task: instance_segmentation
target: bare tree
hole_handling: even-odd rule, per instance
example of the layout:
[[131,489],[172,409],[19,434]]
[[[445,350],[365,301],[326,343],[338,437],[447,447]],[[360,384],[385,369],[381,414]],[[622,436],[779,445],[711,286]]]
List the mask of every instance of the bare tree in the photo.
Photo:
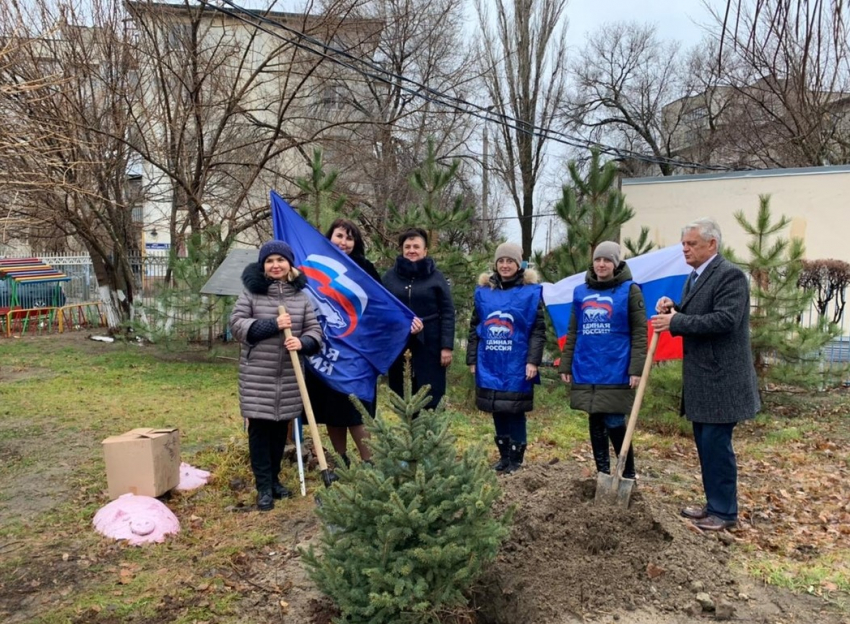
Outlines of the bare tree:
[[[473,79],[470,47],[463,39],[463,5],[452,0],[374,0],[357,7],[349,18],[380,25],[380,29],[370,42],[366,62],[352,61],[353,68],[339,70],[325,88],[332,89],[322,138],[328,163],[340,170],[339,187],[361,211],[361,217],[370,233],[385,242],[393,240],[395,233],[386,231],[391,206],[403,212],[417,201],[409,183],[411,176],[427,157],[429,140],[436,151],[438,160],[446,164],[469,151],[468,144],[473,129],[469,119],[453,104],[471,90]],[[474,191],[472,177],[472,163],[462,164],[445,195],[446,201],[458,194],[471,195]],[[346,52],[351,46],[345,39],[337,42]],[[342,125],[329,123],[339,119]]]
[[848,55],[848,20],[850,7],[847,3],[818,0],[792,0],[770,3],[760,0],[728,2],[725,11],[713,11],[712,35],[720,42],[719,53],[723,81],[729,86],[732,104],[724,122],[729,128],[730,147],[743,157],[748,155],[751,166],[788,167],[846,163],[850,160],[850,59]]
[[[682,131],[689,105],[665,110],[666,105],[691,94],[679,43],[663,42],[658,38],[655,26],[620,22],[605,25],[590,35],[584,47],[570,66],[575,90],[563,111],[565,121],[587,131],[592,140],[611,144],[629,151],[647,154],[657,159],[655,164],[662,175],[670,175],[676,171],[673,161],[677,155],[676,133]],[[623,163],[626,167],[637,165],[638,170],[630,173],[646,173],[646,163],[634,160]]]
[[[55,242],[58,236],[76,240],[90,253],[112,328],[129,312],[135,292],[129,255],[137,250],[138,233],[133,225],[128,172],[132,155],[124,140],[128,130],[126,87],[135,68],[121,14],[114,4],[88,3],[86,16],[97,16],[94,28],[73,26],[76,6],[64,5],[58,14],[49,3],[29,3],[25,10],[18,3],[4,4],[0,10],[0,28],[4,42],[13,49],[0,69],[0,82],[10,87],[0,91],[0,113],[4,120],[0,136],[0,181],[4,194],[16,198],[9,213],[28,226],[24,234],[30,238],[44,236]],[[35,30],[42,24],[48,31]],[[20,88],[35,84],[38,88]]]
[[143,235],[134,221],[130,173],[141,169],[144,222],[168,234],[175,249],[182,246],[189,233],[204,234],[217,252],[211,263],[219,261],[236,238],[256,228],[268,231],[268,189],[294,190],[294,179],[306,169],[308,146],[321,132],[312,121],[325,78],[318,69],[330,63],[320,46],[304,42],[329,41],[350,26],[343,19],[351,3],[343,0],[321,15],[266,13],[261,17],[189,2],[179,5],[133,2],[123,5],[99,0],[81,5],[64,4],[59,10],[51,0],[36,0],[25,8],[18,4],[4,5],[0,17],[4,40],[16,42],[16,53],[2,70],[5,84],[49,82],[50,89],[3,95],[4,132],[13,146],[2,153],[3,191],[17,193],[16,209],[20,218],[39,225],[45,231],[80,241],[91,253],[99,280],[116,304],[112,324],[130,314],[137,284],[128,257],[138,249]]
[[[493,172],[506,188],[520,222],[523,253],[527,258],[531,255],[535,213],[535,192],[544,170],[548,131],[552,130],[556,114],[565,97],[566,51],[566,19],[563,15],[567,0],[517,0],[511,3],[499,0],[492,3],[476,0],[476,6],[482,33],[481,37],[482,75],[493,117],[505,121],[495,126]],[[489,7],[494,6],[495,15],[491,15]]]
[[328,75],[333,64],[322,43],[347,37],[357,45],[374,34],[371,27],[362,32],[362,24],[346,22],[343,18],[350,8],[348,0],[326,4],[324,13],[314,14],[311,7],[299,15],[266,12],[259,16],[233,9],[222,10],[187,0],[182,5],[166,5],[143,1],[127,3],[138,30],[135,55],[138,60],[138,105],[134,109],[131,143],[144,162],[148,178],[152,183],[148,191],[149,204],[166,222],[173,245],[182,243],[188,232],[204,232],[216,242],[219,261],[233,242],[259,225],[267,232],[269,188],[274,188],[291,196],[298,195],[295,180],[309,168],[313,144],[327,131],[329,123],[316,114],[326,94]]

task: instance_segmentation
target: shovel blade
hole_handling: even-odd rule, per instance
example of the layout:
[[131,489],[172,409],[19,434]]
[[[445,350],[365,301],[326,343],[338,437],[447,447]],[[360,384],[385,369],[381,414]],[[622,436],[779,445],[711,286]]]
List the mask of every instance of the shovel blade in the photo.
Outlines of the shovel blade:
[[595,503],[620,507],[624,509],[628,509],[630,502],[630,498],[635,484],[635,480],[602,473],[598,473],[597,478],[597,484],[595,498]]

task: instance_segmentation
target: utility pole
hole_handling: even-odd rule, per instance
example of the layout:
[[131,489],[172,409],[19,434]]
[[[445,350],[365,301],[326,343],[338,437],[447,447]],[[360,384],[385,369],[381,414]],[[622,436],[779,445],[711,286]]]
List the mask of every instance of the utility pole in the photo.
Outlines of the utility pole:
[[[482,219],[485,223],[485,228],[487,223],[489,214],[488,206],[489,198],[489,161],[488,163],[489,149],[488,122],[485,120],[483,132],[483,144],[482,167]],[[491,107],[486,110],[489,112]]]

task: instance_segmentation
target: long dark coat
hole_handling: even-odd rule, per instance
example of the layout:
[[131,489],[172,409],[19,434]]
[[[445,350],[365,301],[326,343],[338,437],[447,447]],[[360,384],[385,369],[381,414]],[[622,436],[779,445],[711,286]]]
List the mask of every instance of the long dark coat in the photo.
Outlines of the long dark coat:
[[292,282],[267,279],[258,263],[254,263],[245,268],[242,278],[245,289],[238,299],[231,314],[230,325],[234,337],[242,343],[238,376],[240,407],[243,418],[252,418],[278,421],[294,419],[302,412],[302,402],[290,354],[284,346],[284,331],[253,344],[248,342],[248,333],[252,324],[258,320],[277,318],[279,305],[284,305],[292,320],[292,334],[300,338],[309,337],[321,345],[323,334],[314,313],[312,304],[303,290],[306,280],[302,274]]
[[678,313],[671,317],[670,331],[673,336],[683,336],[683,389],[682,412],[690,422],[717,424],[737,422],[753,418],[760,408],[757,379],[752,358],[749,329],[750,291],[745,274],[735,265],[718,255],[710,263],[676,309]]
[[[476,387],[476,404],[479,410],[491,413],[501,413],[520,414],[533,410],[533,389],[528,392],[519,392],[501,391]],[[541,297],[528,341],[528,350],[525,363],[539,366],[542,361],[546,338],[544,303]],[[537,273],[531,269],[518,271],[514,279],[503,281],[497,273],[484,273],[479,276],[478,287],[505,290],[510,290],[528,284],[536,284],[540,281]],[[477,365],[479,336],[477,330],[481,321],[478,308],[474,305],[469,328],[466,362],[468,366]]]
[[[393,268],[383,275],[383,285],[424,322],[424,330],[408,338],[407,347],[412,352],[413,386],[414,392],[426,384],[430,384],[432,400],[426,408],[435,408],[444,395],[446,388],[446,370],[441,364],[441,350],[454,348],[455,311],[448,282],[429,256],[414,263],[399,255]],[[404,351],[390,368],[388,379],[390,387],[395,393],[403,396],[403,377]]]
[[[312,367],[307,366],[306,371],[306,379],[308,391],[317,423],[324,424],[334,427],[350,427],[364,424],[361,416],[350,399],[348,393],[339,392],[325,384],[317,375],[312,372]],[[382,279],[374,266],[365,256],[353,254],[348,257],[380,284]],[[374,416],[375,410],[375,402],[363,402],[365,407],[370,414]]]

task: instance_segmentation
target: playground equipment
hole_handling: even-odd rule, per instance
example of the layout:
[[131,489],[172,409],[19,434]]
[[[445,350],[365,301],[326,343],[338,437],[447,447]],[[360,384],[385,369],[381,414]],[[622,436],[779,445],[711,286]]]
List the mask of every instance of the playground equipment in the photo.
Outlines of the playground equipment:
[[70,281],[69,277],[37,258],[0,259],[0,335],[10,336],[14,333],[49,333],[57,329],[61,333],[66,327],[103,326],[104,319],[101,303],[95,302],[66,305],[66,298],[62,288],[62,283]]

